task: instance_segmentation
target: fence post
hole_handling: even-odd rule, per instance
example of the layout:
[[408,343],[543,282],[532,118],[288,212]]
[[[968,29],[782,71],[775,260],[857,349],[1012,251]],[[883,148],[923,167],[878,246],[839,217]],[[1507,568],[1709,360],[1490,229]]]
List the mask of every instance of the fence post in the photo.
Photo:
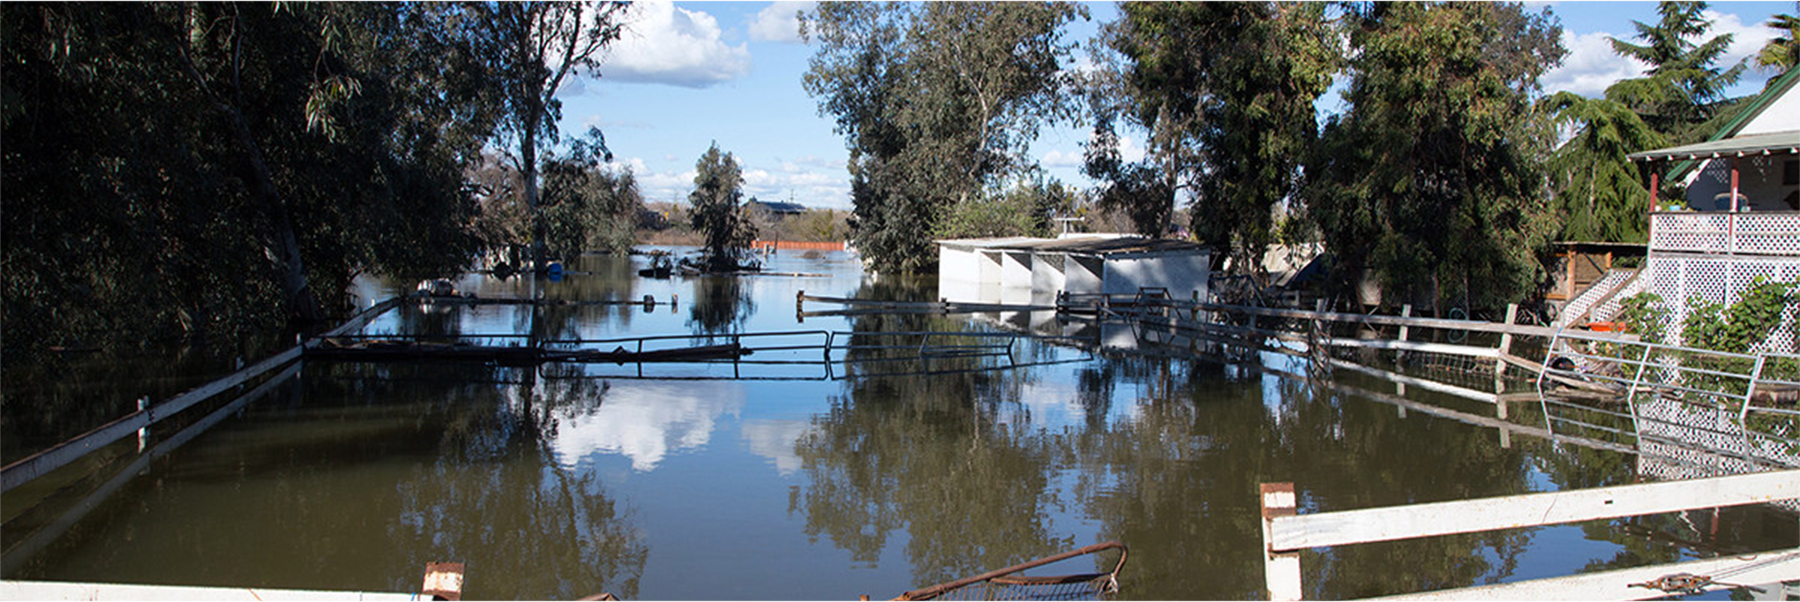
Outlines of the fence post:
[[[1410,326],[1403,322],[1399,328],[1398,333],[1398,341],[1406,341],[1409,339],[1409,332]],[[1409,303],[1403,305],[1400,315],[1403,318],[1410,318],[1412,313],[1412,305]],[[1396,362],[1404,362],[1406,355],[1405,350],[1396,351]]]
[[[1501,356],[1509,354],[1513,336],[1510,328],[1503,332],[1497,350]],[[1515,324],[1518,307],[1517,303],[1509,303],[1507,308],[1505,322],[1506,326],[1510,327]],[[1503,357],[1496,359],[1495,368],[1496,379],[1503,376],[1506,367],[1506,363]]]
[[[146,425],[137,431],[138,445],[138,453],[143,453],[147,447],[147,443],[149,436],[149,432],[148,421]],[[149,396],[142,396],[137,401],[137,408],[139,412],[144,412],[148,410],[149,406]]]
[[1265,576],[1268,599],[1272,601],[1297,601],[1302,599],[1301,575],[1299,551],[1276,553],[1273,548],[1271,524],[1274,518],[1297,515],[1297,499],[1293,483],[1261,483],[1262,540],[1265,559]]

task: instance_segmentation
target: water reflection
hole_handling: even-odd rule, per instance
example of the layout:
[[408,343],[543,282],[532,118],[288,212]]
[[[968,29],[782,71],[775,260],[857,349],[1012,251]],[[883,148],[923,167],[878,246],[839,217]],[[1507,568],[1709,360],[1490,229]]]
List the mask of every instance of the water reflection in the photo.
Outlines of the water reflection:
[[[804,327],[849,331],[845,380],[792,382],[595,378],[587,366],[554,364],[528,369],[462,364],[310,364],[302,395],[264,404],[182,449],[11,578],[408,591],[426,561],[468,562],[470,598],[569,598],[607,591],[628,598],[846,598],[865,593],[883,596],[1112,538],[1132,546],[1123,595],[1139,599],[1227,599],[1263,597],[1256,485],[1291,480],[1300,489],[1302,513],[1629,483],[1641,468],[1630,456],[1521,438],[1503,449],[1488,430],[1267,374],[1263,367],[1305,373],[1282,355],[1239,354],[1232,365],[1157,356],[1130,331],[1014,314],[983,321],[958,316],[898,314],[812,319]],[[1308,597],[1342,598],[1567,574],[1582,567],[1623,566],[1693,555],[1697,549],[1764,550],[1793,545],[1793,519],[1724,512],[1715,528],[1707,513],[1366,545],[1304,553]],[[828,280],[638,280],[626,258],[588,258],[580,274],[558,282],[473,280],[466,289],[493,296],[599,299],[678,294],[689,307],[643,314],[640,306],[486,306],[397,312],[375,330],[449,336],[507,332],[559,338],[794,329],[787,304],[802,285],[815,294],[915,301],[937,298],[930,279],[860,279],[853,262],[789,265],[793,271],[835,270]],[[922,359],[921,350],[949,351],[976,338],[892,333],[989,331],[1001,327],[1108,337],[1117,349],[1079,363],[996,369],[1084,357],[1085,352],[1043,342],[1020,342],[1000,353],[946,353]],[[1675,544],[1631,531],[1640,527],[1688,542]],[[1378,386],[1339,374],[1337,385]]]
[[750,451],[771,461],[782,476],[791,476],[804,466],[797,452],[797,445],[810,431],[811,425],[805,421],[789,420],[746,420],[740,430],[741,435],[746,441]]
[[[599,454],[616,454],[628,457],[634,470],[651,471],[670,453],[699,448],[707,444],[716,428],[717,419],[723,414],[738,414],[743,404],[743,390],[731,383],[702,381],[679,383],[666,383],[651,381],[621,381],[609,384],[604,403],[587,412],[558,418],[557,436],[551,446],[559,463],[566,467],[575,467]],[[595,382],[592,378],[577,382]]]
[[691,304],[690,315],[687,323],[694,332],[704,334],[729,334],[741,332],[744,321],[755,311],[756,306],[747,293],[745,280],[735,277],[702,276],[693,279],[694,299]]

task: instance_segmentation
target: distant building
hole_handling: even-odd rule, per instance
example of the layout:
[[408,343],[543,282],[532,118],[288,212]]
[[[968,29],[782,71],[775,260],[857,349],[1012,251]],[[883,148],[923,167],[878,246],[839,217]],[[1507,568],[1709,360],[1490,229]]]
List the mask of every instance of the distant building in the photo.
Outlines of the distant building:
[[1049,304],[1061,293],[1080,294],[1136,294],[1140,288],[1165,288],[1173,298],[1207,300],[1210,269],[1210,250],[1194,243],[1180,240],[1094,235],[1052,239],[1026,237],[938,240],[940,296],[951,301],[1020,304]]
[[766,212],[769,216],[782,217],[793,216],[802,214],[808,209],[804,206],[796,203],[786,202],[766,202],[758,200],[751,200],[748,204],[752,210]]

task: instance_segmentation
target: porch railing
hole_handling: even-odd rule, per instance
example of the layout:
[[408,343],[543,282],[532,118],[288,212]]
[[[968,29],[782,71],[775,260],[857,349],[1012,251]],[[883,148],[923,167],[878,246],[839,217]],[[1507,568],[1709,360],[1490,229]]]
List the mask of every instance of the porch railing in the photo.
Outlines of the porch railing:
[[1682,252],[1689,253],[1800,256],[1800,212],[1656,212],[1651,214],[1649,248],[1653,252]]

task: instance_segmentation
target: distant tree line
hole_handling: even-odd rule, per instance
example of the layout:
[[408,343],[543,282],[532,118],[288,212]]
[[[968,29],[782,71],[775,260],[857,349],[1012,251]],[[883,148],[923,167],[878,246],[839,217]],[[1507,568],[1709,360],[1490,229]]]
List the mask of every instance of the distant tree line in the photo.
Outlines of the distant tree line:
[[[1549,10],[1533,11],[1515,3],[1125,3],[1089,49],[1093,59],[1079,69],[1061,26],[1086,14],[1079,6],[1056,2],[930,5],[827,2],[805,16],[802,30],[817,48],[803,82],[850,147],[854,239],[878,271],[922,271],[935,261],[930,238],[1043,232],[1017,213],[1068,215],[1097,209],[1124,215],[1139,234],[1168,237],[1185,220],[1193,238],[1215,248],[1216,267],[1254,274],[1269,244],[1317,239],[1331,252],[1338,291],[1374,279],[1394,302],[1492,307],[1529,297],[1544,287],[1550,243],[1557,240],[1642,241],[1647,203],[1646,174],[1623,158],[1632,151],[1705,139],[1734,114],[1736,102],[1721,97],[1745,66],[1719,64],[1730,35],[1709,36],[1703,2],[1663,2],[1657,24],[1638,23],[1636,38],[1614,41],[1615,51],[1648,65],[1646,77],[1621,81],[1596,100],[1565,93],[1543,97],[1538,79],[1562,61],[1561,28]],[[1014,199],[1038,170],[1025,153],[1038,128],[1055,122],[1092,124],[1084,171],[1101,185],[1064,201],[1018,205]],[[1767,24],[1784,33],[1759,54],[1758,64],[1781,70],[1794,66],[1794,17],[1782,14]],[[1344,109],[1320,123],[1316,104],[1336,81],[1344,85]],[[1143,157],[1126,157],[1123,139],[1142,140]]]
[[618,37],[623,3],[142,3],[70,4],[7,3],[0,11],[4,210],[0,212],[0,269],[5,273],[1,333],[7,363],[52,346],[87,346],[312,330],[346,311],[345,285],[361,271],[422,278],[458,273],[483,251],[530,244],[564,254],[584,247],[628,244],[629,238],[610,231],[616,215],[634,218],[639,200],[631,175],[598,167],[609,155],[597,131],[572,143],[555,131],[561,110],[552,92],[571,73],[593,74],[593,52]]

